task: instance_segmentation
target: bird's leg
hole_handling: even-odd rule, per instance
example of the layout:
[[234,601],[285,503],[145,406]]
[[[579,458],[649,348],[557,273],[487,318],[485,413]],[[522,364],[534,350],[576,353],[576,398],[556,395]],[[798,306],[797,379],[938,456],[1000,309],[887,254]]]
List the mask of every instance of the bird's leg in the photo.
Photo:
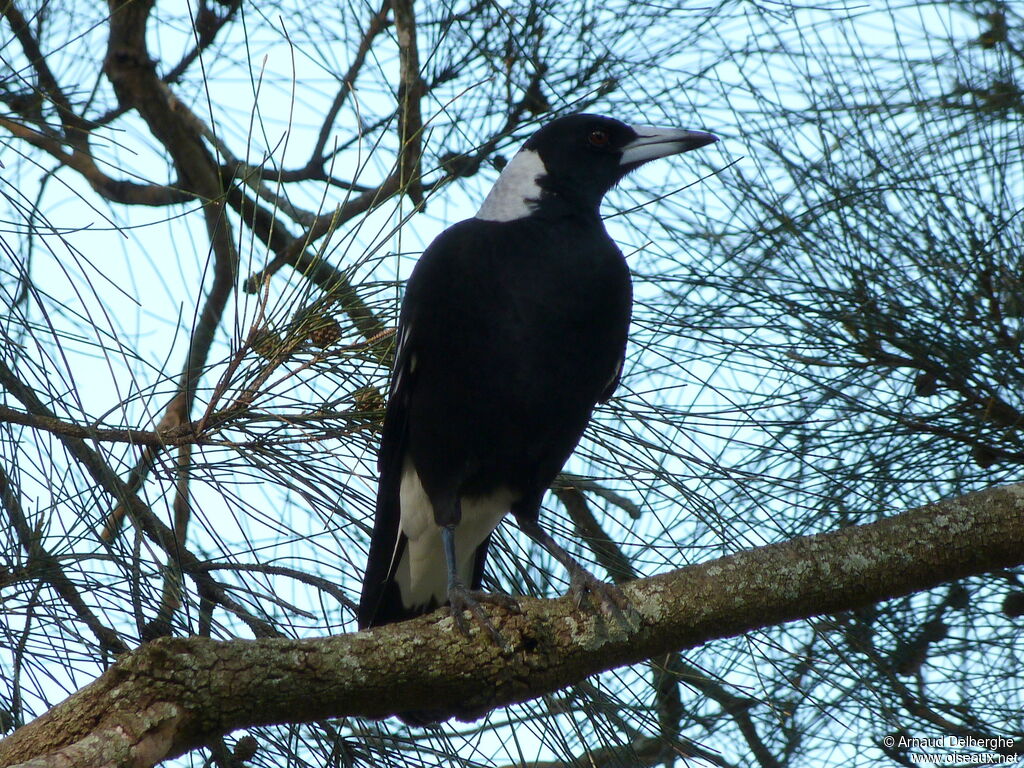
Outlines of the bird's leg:
[[573,598],[577,608],[581,607],[585,597],[589,596],[605,614],[613,617],[626,627],[630,626],[623,612],[628,606],[628,602],[621,590],[615,585],[600,580],[581,565],[540,526],[537,520],[525,516],[517,519],[520,528],[545,549],[566,568],[570,576],[570,584],[569,593]]
[[495,603],[518,612],[519,606],[515,599],[507,595],[487,593],[468,589],[458,574],[455,553],[455,525],[451,524],[441,527],[442,540],[448,572],[447,594],[452,616],[459,630],[466,636],[470,635],[469,626],[462,612],[468,610],[480,626],[488,632],[496,643],[503,648],[508,648],[509,644],[489,619],[480,602]]

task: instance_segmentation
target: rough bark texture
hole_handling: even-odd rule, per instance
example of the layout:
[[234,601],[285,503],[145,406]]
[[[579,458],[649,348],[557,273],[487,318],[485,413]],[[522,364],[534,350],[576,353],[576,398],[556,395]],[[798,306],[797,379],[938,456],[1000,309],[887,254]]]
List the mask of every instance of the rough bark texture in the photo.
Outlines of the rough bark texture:
[[541,695],[598,672],[750,630],[819,614],[834,612],[925,589],[957,578],[1024,563],[1024,486],[1014,484],[923,507],[879,522],[763,547],[624,585],[632,607],[629,628],[573,607],[568,600],[523,599],[521,615],[492,609],[492,618],[514,649],[506,655],[485,635],[461,636],[444,612],[366,632],[307,640],[271,639],[219,641],[196,637],[160,639],[124,656],[100,678],[0,743],[0,765],[67,766],[148,766],[206,743],[211,737],[247,726],[342,716],[382,717],[404,710],[448,708],[454,716],[470,719],[492,708]]

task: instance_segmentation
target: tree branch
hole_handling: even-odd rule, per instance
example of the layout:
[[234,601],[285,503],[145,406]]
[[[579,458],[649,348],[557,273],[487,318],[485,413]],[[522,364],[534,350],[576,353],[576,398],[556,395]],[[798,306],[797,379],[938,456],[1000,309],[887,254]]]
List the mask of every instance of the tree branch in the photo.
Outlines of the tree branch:
[[[62,443],[101,488],[117,501],[138,528],[169,556],[193,579],[204,596],[237,615],[258,636],[269,636],[278,634],[277,630],[264,620],[252,615],[228,595],[224,587],[201,568],[201,562],[152,511],[146,503],[111,468],[100,453],[94,450],[82,438],[56,433]],[[46,420],[56,419],[54,415],[33,390],[21,380],[0,360],[0,385],[21,402],[29,412]]]
[[623,587],[632,607],[629,627],[575,609],[570,598],[547,600],[522,598],[520,615],[492,607],[491,618],[513,647],[507,656],[478,631],[468,638],[461,636],[445,611],[367,632],[304,640],[274,639],[217,641],[206,638],[162,638],[126,656],[95,681],[0,743],[0,764],[13,765],[62,750],[102,744],[94,735],[114,731],[136,737],[130,757],[109,761],[109,765],[144,766],[181,755],[219,735],[243,727],[345,716],[384,717],[400,711],[441,708],[462,719],[476,718],[492,708],[531,699],[603,671],[771,625],[849,609],[934,587],[940,583],[1024,563],[1024,484],[996,488],[925,506],[878,522],[762,547],[628,584]]
[[17,424],[61,435],[96,441],[121,442],[137,445],[148,445],[160,447],[191,441],[197,439],[189,433],[179,438],[160,435],[156,432],[126,428],[107,428],[82,425],[42,414],[28,413],[0,404],[0,423]]
[[84,145],[86,149],[76,148],[61,139],[36,130],[18,121],[5,117],[0,117],[0,125],[14,136],[39,149],[46,152],[63,165],[81,174],[96,193],[111,202],[127,205],[160,206],[179,204],[193,200],[195,196],[171,186],[139,183],[111,177],[101,171],[90,153],[88,143],[80,140],[79,145]]
[[86,123],[72,108],[69,100],[50,69],[47,58],[42,52],[38,42],[32,34],[27,20],[12,0],[5,3],[0,11],[7,20],[14,35],[21,45],[24,54],[35,71],[39,88],[56,108],[67,140],[74,142],[80,137],[74,135],[76,130],[84,130]]
[[26,571],[39,574],[41,579],[49,583],[81,620],[94,634],[101,648],[117,653],[124,653],[129,650],[128,646],[114,630],[102,623],[84,601],[79,590],[60,565],[59,560],[44,548],[30,527],[19,500],[6,471],[0,466],[0,504],[6,512],[13,530],[28,557]]
[[[748,710],[757,702],[731,694],[725,687],[683,660],[680,654],[673,652],[652,660],[651,665],[662,740],[663,745],[670,745],[678,740],[683,707],[678,683],[682,680],[719,704],[724,712],[733,719],[758,762],[764,768],[777,768],[779,762],[766,746]],[[637,575],[630,562],[621,549],[603,529],[591,511],[584,495],[579,488],[565,485],[553,488],[553,493],[563,504],[574,523],[577,533],[593,551],[598,562],[617,584],[636,579]]]
[[369,19],[367,27],[353,56],[352,63],[342,79],[341,86],[326,114],[305,171],[324,173],[324,151],[330,134],[330,130],[347,98],[354,89],[356,81],[377,35],[387,26],[387,16],[391,6],[390,0],[384,0],[379,8]]
[[[292,237],[286,227],[271,211],[261,206],[234,185],[228,190],[227,201],[257,237],[275,252],[275,256],[268,265],[245,281],[243,290],[253,294],[261,289],[265,280],[286,263],[292,264],[307,279],[339,303],[353,324],[366,339],[373,338],[385,330],[385,326],[358,294],[347,275],[330,264],[318,254],[309,253],[305,250],[313,241],[327,234],[331,229],[347,220],[344,216],[349,216],[347,203],[335,211],[339,219],[332,225],[328,216],[327,227],[322,226],[324,222],[318,217],[318,228],[311,229],[301,238]],[[357,201],[366,198],[362,195]]]
[[400,79],[397,91],[398,127],[400,146],[399,166],[401,188],[415,205],[420,206],[424,201],[421,179],[422,129],[421,99],[427,89],[420,73],[415,17],[412,0],[391,0],[399,49]]

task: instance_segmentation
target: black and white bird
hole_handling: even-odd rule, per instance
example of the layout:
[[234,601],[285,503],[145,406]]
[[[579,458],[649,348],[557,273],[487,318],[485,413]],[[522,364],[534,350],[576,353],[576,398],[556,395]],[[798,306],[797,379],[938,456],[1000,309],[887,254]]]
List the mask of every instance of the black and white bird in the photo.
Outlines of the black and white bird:
[[696,149],[718,140],[709,133],[631,125],[598,115],[576,114],[554,120],[537,131],[505,167],[476,215],[447,229],[424,251],[409,279],[399,321],[396,356],[378,459],[380,477],[373,533],[358,614],[360,629],[418,616],[448,603],[461,630],[468,631],[464,609],[497,636],[479,601],[512,599],[479,592],[490,535],[509,511],[521,528],[567,568],[578,600],[589,592],[603,605],[617,593],[586,571],[537,524],[542,497],[580,440],[595,405],[612,397],[623,367],[633,292],[626,260],[605,229],[598,209],[604,196],[626,174],[651,160]]

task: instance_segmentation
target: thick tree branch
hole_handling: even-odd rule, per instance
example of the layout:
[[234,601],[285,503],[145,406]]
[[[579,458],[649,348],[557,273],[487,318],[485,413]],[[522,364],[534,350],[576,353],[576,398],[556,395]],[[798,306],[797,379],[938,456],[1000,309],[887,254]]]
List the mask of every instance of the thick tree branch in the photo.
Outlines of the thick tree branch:
[[224,190],[217,165],[203,143],[201,135],[190,112],[182,107],[167,86],[158,78],[145,42],[145,30],[151,3],[141,2],[125,5],[111,4],[110,33],[105,70],[121,102],[133,106],[171,156],[185,187],[206,202],[203,211],[214,256],[213,281],[193,332],[188,357],[179,382],[179,395],[168,409],[168,416],[175,425],[187,423],[198,380],[202,374],[213,338],[234,285],[238,259],[229,222],[225,215]]
[[934,587],[946,581],[1024,563],[1024,485],[1013,485],[929,505],[875,523],[765,546],[623,586],[632,607],[629,628],[574,608],[571,599],[540,600],[523,598],[521,615],[491,608],[492,618],[513,647],[508,656],[479,632],[463,638],[445,612],[367,632],[306,640],[276,639],[216,641],[201,637],[160,639],[126,656],[94,682],[0,743],[0,764],[14,765],[61,750],[85,750],[99,732],[128,735],[131,757],[110,760],[109,765],[144,766],[185,753],[219,735],[248,726],[346,716],[384,717],[399,711],[446,707],[453,716],[475,718],[492,708],[534,698],[599,672],[771,625],[852,608]]
[[[224,189],[217,164],[203,142],[202,128],[189,110],[185,109],[167,86],[157,77],[155,63],[149,55],[146,40],[146,28],[153,3],[149,0],[125,4],[110,0],[110,31],[104,69],[122,105],[131,105],[171,156],[184,187],[205,202],[203,213],[213,254],[213,279],[193,330],[186,361],[179,379],[177,393],[167,406],[158,430],[188,425],[199,381],[203,373],[213,341],[234,286],[238,262],[231,226],[226,214]],[[143,478],[158,452],[158,448],[147,447],[133,474]],[[121,505],[111,514],[113,525],[104,530],[115,530],[116,522],[128,508]],[[168,556],[174,559],[179,549],[165,547]],[[146,516],[149,510],[143,507],[139,514]]]

